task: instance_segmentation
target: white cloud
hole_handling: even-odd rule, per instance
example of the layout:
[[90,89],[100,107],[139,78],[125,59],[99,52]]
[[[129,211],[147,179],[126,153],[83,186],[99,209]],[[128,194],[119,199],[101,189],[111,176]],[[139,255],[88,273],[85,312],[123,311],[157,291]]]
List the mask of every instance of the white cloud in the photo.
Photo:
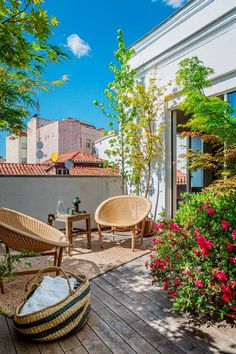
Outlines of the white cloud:
[[186,1],[187,0],[163,0],[163,2],[167,5],[171,6],[173,8],[178,8],[182,6]]
[[76,34],[72,34],[68,37],[67,38],[67,46],[73,53],[73,54],[79,58],[83,56],[84,56],[88,55],[91,49],[88,43],[87,43]]

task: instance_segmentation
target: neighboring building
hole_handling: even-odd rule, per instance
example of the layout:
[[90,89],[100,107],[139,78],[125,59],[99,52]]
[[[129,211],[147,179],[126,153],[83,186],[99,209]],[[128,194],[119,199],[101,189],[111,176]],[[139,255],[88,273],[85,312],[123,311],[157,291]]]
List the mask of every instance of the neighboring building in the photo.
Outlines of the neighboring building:
[[[75,120],[71,118],[66,118],[62,120],[50,121],[40,118],[36,116],[31,119],[28,125],[29,128],[28,133],[28,141],[27,162],[30,163],[42,162],[46,160],[50,159],[52,152],[63,153],[69,151],[79,150],[82,152],[92,153],[92,145],[94,141],[102,137],[104,133],[103,129],[97,129],[92,125],[79,120]],[[37,148],[37,142],[39,141],[43,142],[43,147],[41,150],[43,154],[41,159],[36,158]]]
[[[79,120],[75,120],[71,118],[66,118],[62,120],[49,120],[41,118],[36,115],[35,114],[27,124],[27,134],[25,133],[19,137],[15,137],[12,135],[8,136],[6,142],[7,162],[24,163],[40,163],[51,158],[51,154],[55,152],[60,154],[69,151],[79,150],[84,152],[91,153],[92,151],[93,142],[104,135],[104,129],[97,129],[92,125]],[[37,146],[37,142],[41,142],[42,148]]]
[[[113,134],[108,134],[95,141],[93,145],[93,154],[98,157],[107,161],[108,157],[106,153],[106,150],[110,150],[111,149],[110,140],[114,138],[116,136]],[[109,157],[109,161],[112,161],[113,157]],[[114,158],[115,160],[115,157]]]
[[[85,153],[78,151],[73,152],[65,153],[59,155],[58,161],[54,163],[50,161],[45,162],[36,164],[4,163],[5,162],[0,163],[0,175],[54,175],[63,176],[67,175],[80,176],[106,176],[119,175],[119,173],[115,171],[115,172],[110,168],[103,168],[103,160],[93,156],[91,154]],[[71,168],[67,168],[65,162],[69,161],[71,162]]]
[[[130,61],[131,67],[137,69],[137,80],[142,80],[147,84],[150,76],[157,68],[157,73],[162,85],[168,86],[168,82],[175,79],[175,75],[178,69],[178,65],[184,58],[196,56],[208,66],[212,67],[215,72],[212,78],[212,87],[205,89],[206,95],[216,95],[236,105],[236,48],[234,44],[236,39],[236,0],[192,0],[158,26],[135,43],[132,48],[136,51]],[[153,187],[150,197],[153,203],[153,217],[156,218],[158,213],[164,208],[169,215],[174,215],[177,207],[178,195],[177,171],[180,170],[186,174],[185,183],[180,186],[187,191],[198,191],[212,181],[214,177],[210,171],[199,170],[191,173],[182,167],[187,165],[179,153],[187,150],[189,146],[203,150],[205,146],[199,137],[180,139],[181,129],[178,125],[185,122],[188,118],[178,110],[178,104],[181,99],[178,93],[178,87],[172,86],[169,92],[174,95],[163,108],[162,117],[157,117],[157,121],[164,120],[166,128],[165,139],[164,165],[160,166],[158,171],[153,172]]]
[[11,163],[26,163],[27,161],[27,134],[23,131],[20,136],[8,135],[6,139],[6,162]]

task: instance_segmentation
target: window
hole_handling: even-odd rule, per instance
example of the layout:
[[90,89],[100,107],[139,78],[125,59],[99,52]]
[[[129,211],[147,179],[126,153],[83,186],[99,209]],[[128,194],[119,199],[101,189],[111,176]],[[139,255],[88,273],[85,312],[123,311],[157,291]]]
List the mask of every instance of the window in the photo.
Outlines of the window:
[[68,174],[68,170],[64,168],[57,168],[56,173],[58,175],[67,175]]
[[231,92],[227,94],[228,101],[234,110],[233,116],[236,117],[236,91],[232,92]]
[[172,195],[172,216],[174,216],[176,211],[179,207],[179,203],[182,199],[182,192],[200,192],[202,188],[209,185],[215,178],[214,172],[210,170],[204,170],[201,168],[195,171],[189,171],[188,166],[187,154],[189,150],[196,151],[214,153],[213,147],[209,146],[205,143],[203,143],[202,138],[197,136],[189,137],[188,136],[182,137],[181,134],[185,129],[181,126],[188,121],[189,117],[185,116],[184,113],[178,110],[174,110],[172,113],[172,142],[171,146],[172,164],[172,171],[171,175],[172,181],[171,185]]
[[22,142],[21,145],[21,149],[27,149],[27,143],[26,142]]
[[91,143],[92,143],[91,139],[86,139],[86,148],[91,148]]
[[27,158],[25,157],[23,158],[21,158],[21,163],[27,163]]

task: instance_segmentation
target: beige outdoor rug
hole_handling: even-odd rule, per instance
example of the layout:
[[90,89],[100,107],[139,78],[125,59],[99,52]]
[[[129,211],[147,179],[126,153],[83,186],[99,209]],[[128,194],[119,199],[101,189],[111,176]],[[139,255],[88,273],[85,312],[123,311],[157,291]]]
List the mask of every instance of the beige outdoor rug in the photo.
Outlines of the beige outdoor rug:
[[[92,249],[90,250],[86,249],[87,239],[86,235],[74,236],[73,239],[73,247],[71,256],[64,255],[62,266],[63,268],[76,274],[84,274],[90,279],[95,277],[128,262],[145,254],[148,253],[151,247],[151,238],[144,238],[143,245],[140,245],[140,240],[137,240],[136,251],[132,252],[130,248],[131,243],[131,239],[121,240],[117,237],[115,243],[110,240],[104,240],[104,249],[101,249],[99,245],[97,234],[93,232],[92,239]],[[12,281],[4,284],[5,294],[0,294],[0,311],[10,317],[13,316],[18,305],[22,302],[26,283],[34,275],[28,275],[26,276],[18,276]],[[36,257],[34,258],[22,259],[22,265],[16,269],[26,270],[22,266],[26,261],[31,263],[33,268],[44,268],[53,265],[53,257]]]

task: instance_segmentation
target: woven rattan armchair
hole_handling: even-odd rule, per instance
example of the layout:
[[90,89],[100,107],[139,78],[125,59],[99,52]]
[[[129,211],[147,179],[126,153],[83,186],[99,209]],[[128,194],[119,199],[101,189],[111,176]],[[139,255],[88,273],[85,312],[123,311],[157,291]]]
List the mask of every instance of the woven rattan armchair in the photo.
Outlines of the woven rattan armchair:
[[125,196],[117,196],[106,200],[99,205],[95,213],[95,219],[98,227],[99,235],[99,239],[100,245],[103,249],[103,243],[102,226],[107,226],[111,227],[113,234],[115,229],[131,229],[132,233],[132,246],[131,244],[132,251],[134,251],[137,237],[141,237],[141,244],[143,240],[144,229],[145,225],[145,220],[150,211],[152,206],[151,202],[147,199],[143,197],[139,196]]
[[[0,208],[0,240],[6,245],[6,253],[10,253],[10,250],[19,251],[19,252],[23,251],[33,252],[40,256],[54,255],[54,266],[60,267],[62,260],[63,252],[63,248],[68,247],[69,243],[64,234],[60,231],[38,220],[21,213],[5,208]],[[32,273],[35,273],[39,270],[34,269],[30,270],[13,273],[20,275]],[[3,283],[0,282],[1,291],[4,292]]]

